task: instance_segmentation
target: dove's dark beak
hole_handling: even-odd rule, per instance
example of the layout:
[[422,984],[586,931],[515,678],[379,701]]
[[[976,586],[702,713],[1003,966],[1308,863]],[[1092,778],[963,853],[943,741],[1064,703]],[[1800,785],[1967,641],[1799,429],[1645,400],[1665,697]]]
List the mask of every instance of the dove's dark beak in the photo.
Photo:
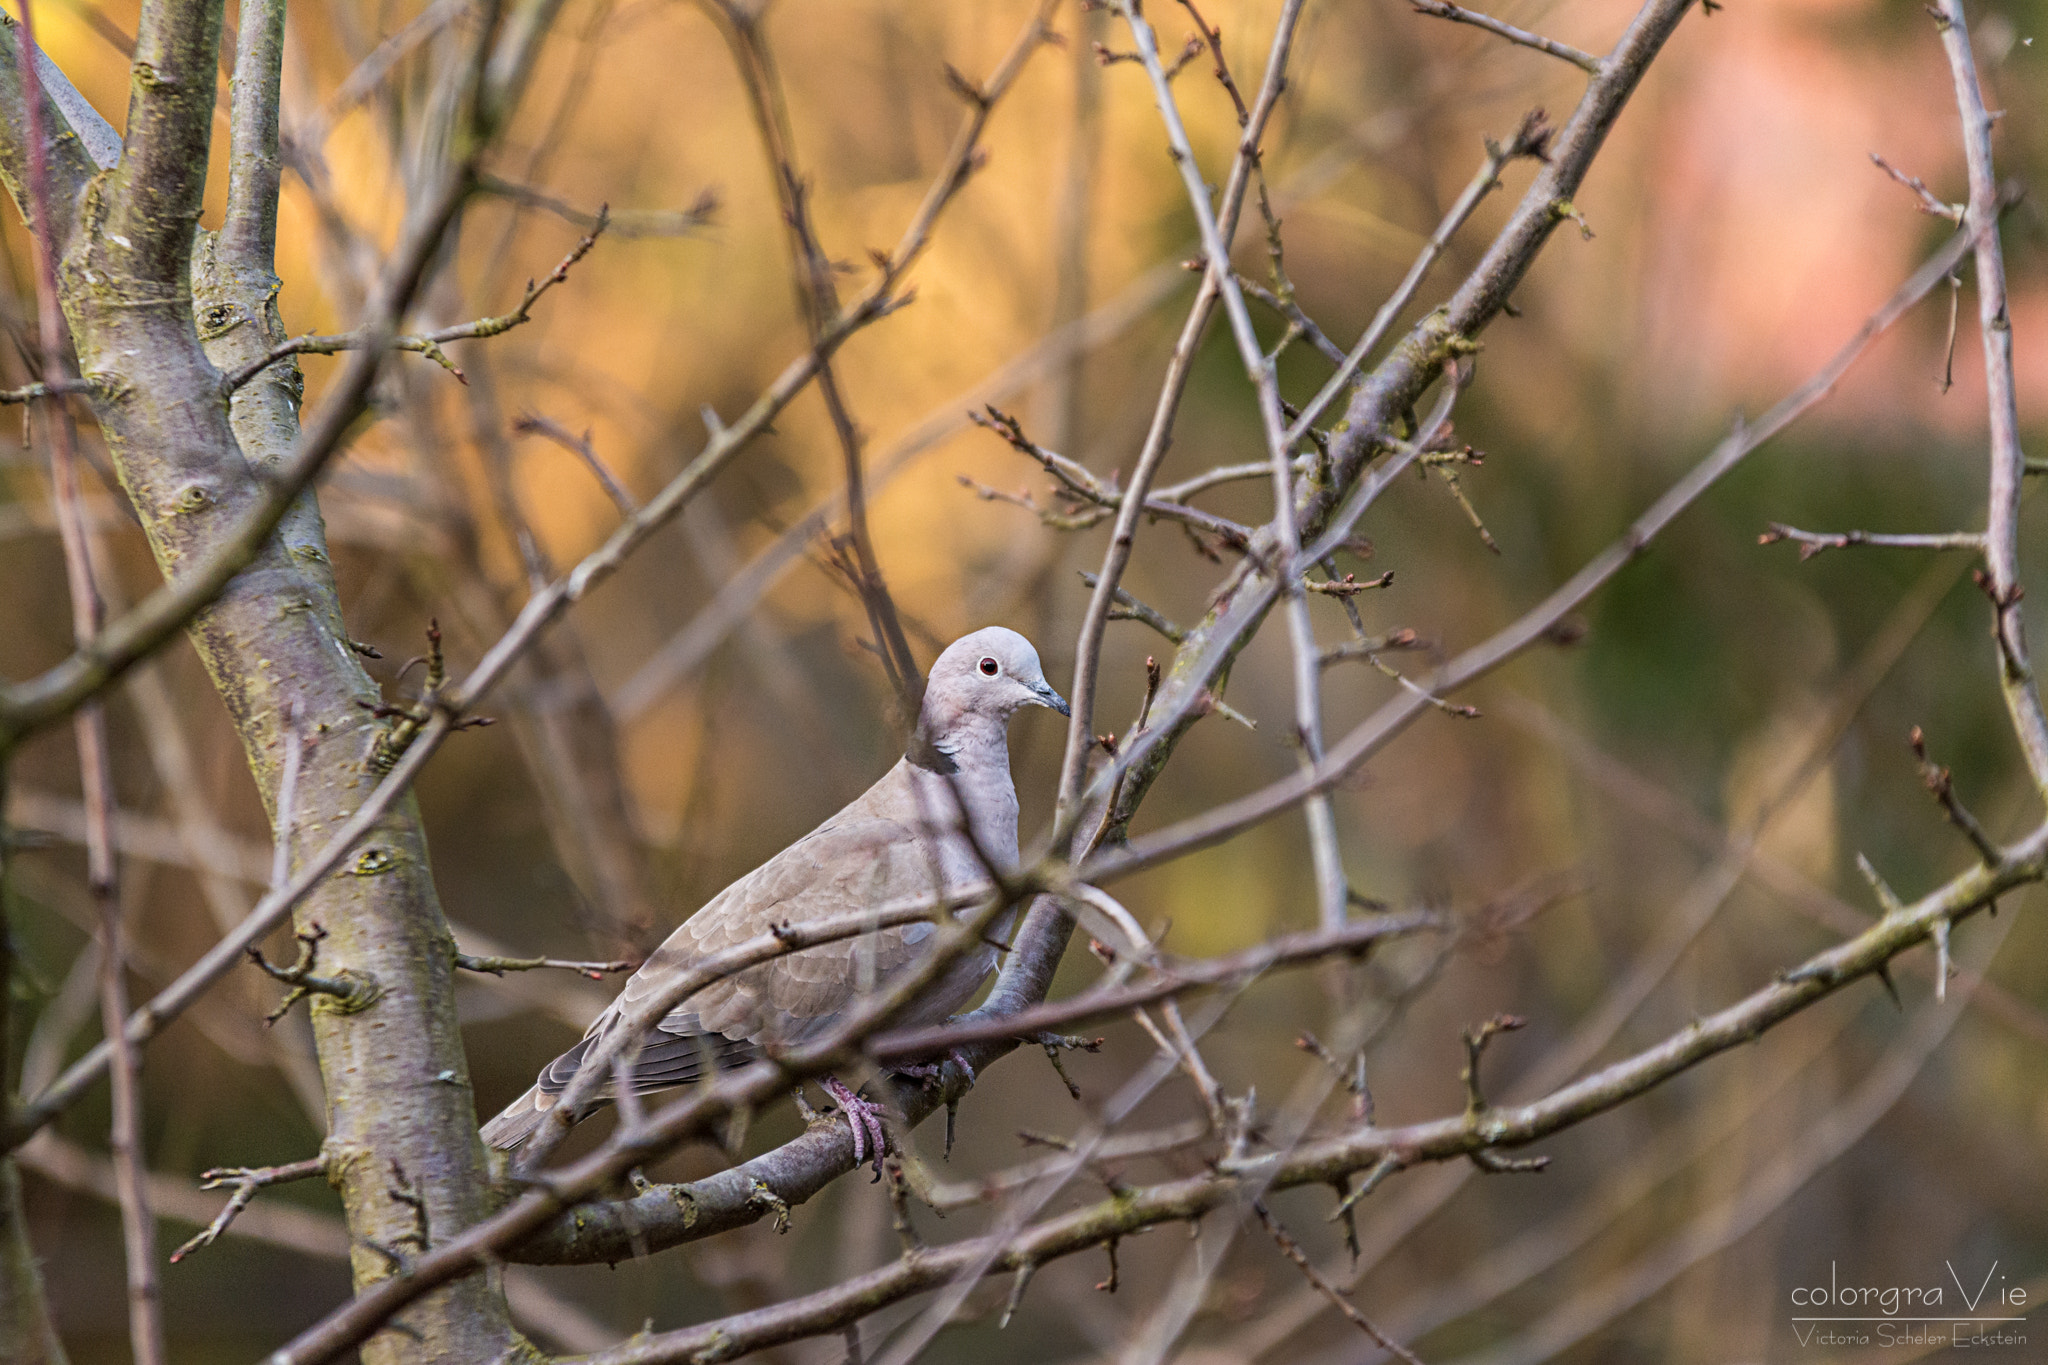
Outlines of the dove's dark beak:
[[1071,715],[1070,707],[1066,700],[1047,683],[1040,681],[1030,685],[1040,704],[1056,711],[1060,716],[1067,717]]

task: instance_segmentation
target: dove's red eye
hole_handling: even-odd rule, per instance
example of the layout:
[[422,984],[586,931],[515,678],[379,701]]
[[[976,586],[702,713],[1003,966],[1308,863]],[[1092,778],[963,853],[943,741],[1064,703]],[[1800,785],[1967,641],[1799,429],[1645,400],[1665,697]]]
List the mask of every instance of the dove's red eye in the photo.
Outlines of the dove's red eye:
[[998,674],[1000,670],[1000,665],[994,657],[983,657],[978,664],[981,674],[992,677]]

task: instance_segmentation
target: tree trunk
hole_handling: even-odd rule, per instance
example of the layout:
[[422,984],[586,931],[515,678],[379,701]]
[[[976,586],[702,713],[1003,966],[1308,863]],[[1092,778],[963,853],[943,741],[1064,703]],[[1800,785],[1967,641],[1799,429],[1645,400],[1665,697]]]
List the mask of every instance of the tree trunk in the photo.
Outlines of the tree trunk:
[[[263,472],[284,460],[299,436],[297,366],[281,362],[225,400],[222,370],[258,359],[284,338],[273,270],[277,174],[276,87],[284,5],[246,0],[239,53],[228,219],[218,236],[196,229],[211,133],[221,5],[145,7],[134,67],[128,143],[115,167],[93,174],[53,104],[50,149],[62,301],[110,458],[168,579],[203,558],[261,495]],[[297,927],[317,940],[317,974],[350,982],[351,994],[311,996],[314,1031],[328,1102],[328,1177],[345,1199],[357,1288],[394,1275],[408,1259],[483,1216],[490,1189],[453,1002],[453,942],[437,901],[416,804],[401,800],[335,874],[296,907]],[[299,858],[326,842],[378,781],[379,690],[361,667],[343,624],[318,507],[309,492],[250,564],[191,625],[189,634],[229,711],[274,826]],[[365,1361],[489,1361],[539,1355],[513,1330],[496,1277],[478,1272],[422,1298],[363,1348]],[[23,206],[20,128],[10,116],[3,165]],[[9,1284],[34,1266],[8,1253]],[[286,792],[287,749],[303,746]],[[12,41],[0,64],[14,70]]]

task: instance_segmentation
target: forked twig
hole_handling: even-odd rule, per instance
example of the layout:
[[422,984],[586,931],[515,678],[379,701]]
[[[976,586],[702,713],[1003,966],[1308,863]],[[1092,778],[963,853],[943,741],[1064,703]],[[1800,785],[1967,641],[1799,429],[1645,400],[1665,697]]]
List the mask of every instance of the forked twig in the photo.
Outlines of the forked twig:
[[233,1185],[235,1192],[213,1221],[170,1254],[169,1261],[174,1264],[196,1251],[213,1244],[263,1188],[323,1175],[328,1167],[325,1156],[314,1158],[279,1166],[250,1168],[218,1168],[206,1171],[201,1177],[201,1189],[216,1189]]

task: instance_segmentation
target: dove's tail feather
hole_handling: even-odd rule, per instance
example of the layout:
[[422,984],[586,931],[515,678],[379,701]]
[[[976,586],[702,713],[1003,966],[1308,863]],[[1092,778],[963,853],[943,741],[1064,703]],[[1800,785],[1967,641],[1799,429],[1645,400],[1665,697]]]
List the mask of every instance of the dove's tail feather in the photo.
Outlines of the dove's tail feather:
[[536,1085],[482,1127],[479,1133],[487,1145],[498,1150],[515,1150],[526,1142],[538,1128],[553,1105],[553,1097],[545,1094]]
[[[746,1064],[759,1054],[753,1043],[705,1033],[674,1035],[658,1033],[642,1046],[633,1066],[632,1091],[643,1094],[690,1084],[702,1078],[707,1068],[729,1069]],[[487,1145],[500,1150],[515,1150],[533,1136],[579,1069],[594,1038],[587,1037],[543,1069],[536,1085],[483,1126],[480,1133]],[[616,1083],[608,1083],[592,1098],[605,1103],[615,1099]]]

